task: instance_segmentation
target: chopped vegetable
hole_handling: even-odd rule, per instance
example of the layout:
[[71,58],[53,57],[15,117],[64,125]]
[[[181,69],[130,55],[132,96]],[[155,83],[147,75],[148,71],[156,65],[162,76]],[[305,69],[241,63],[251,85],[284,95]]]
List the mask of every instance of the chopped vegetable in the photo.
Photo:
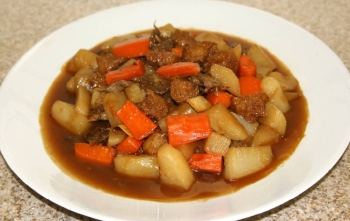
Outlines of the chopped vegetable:
[[122,108],[117,112],[117,115],[127,128],[135,139],[140,140],[141,140],[146,137],[150,134],[156,129],[157,125],[149,118],[132,102],[128,100],[129,101],[126,101]]
[[209,137],[211,133],[210,122],[209,117],[207,113],[200,113],[196,114],[184,114],[169,116],[167,118],[167,124],[168,136],[170,145],[175,147],[184,144]]
[[108,84],[122,80],[129,80],[136,77],[142,76],[145,72],[145,70],[143,62],[139,60],[137,60],[135,64],[119,69],[108,72],[105,76],[106,82]]
[[247,95],[262,92],[261,87],[260,89],[261,80],[257,78],[249,76],[245,77],[241,77],[239,78],[240,88],[241,95]]
[[178,47],[174,47],[176,48],[172,48],[171,51],[177,54],[177,56],[181,58],[182,57],[183,49],[184,48]]
[[75,143],[74,148],[75,154],[76,156],[86,160],[100,164],[106,165],[110,165],[112,162],[116,154],[116,149],[112,147],[105,146],[99,145],[92,145],[85,143]]
[[239,61],[239,66],[238,64],[239,72],[240,76],[251,76],[255,77],[256,75],[256,67],[255,63],[250,57],[246,55],[242,55]]
[[190,160],[189,161],[190,168],[193,170],[205,171],[208,172],[221,173],[223,168],[222,163],[222,157],[221,155],[217,155],[205,153],[206,154],[193,154]]
[[186,62],[176,62],[178,63],[168,64],[170,65],[165,65],[157,69],[157,74],[162,77],[171,77],[173,76],[186,77],[197,74],[200,72],[200,66],[198,63]]
[[227,109],[231,104],[231,98],[234,96],[229,93],[222,90],[216,90],[218,91],[213,91],[209,92],[206,96],[206,99],[213,105],[217,104],[218,103],[222,103]]
[[143,143],[143,141],[142,140],[138,140],[132,137],[128,136],[115,148],[119,151],[123,153],[129,153],[127,154],[135,153],[139,150]]
[[139,38],[126,41],[116,44],[113,48],[113,55],[119,57],[124,57],[131,58],[138,57],[146,55],[149,51],[149,46],[150,44],[149,37],[141,37],[143,38]]

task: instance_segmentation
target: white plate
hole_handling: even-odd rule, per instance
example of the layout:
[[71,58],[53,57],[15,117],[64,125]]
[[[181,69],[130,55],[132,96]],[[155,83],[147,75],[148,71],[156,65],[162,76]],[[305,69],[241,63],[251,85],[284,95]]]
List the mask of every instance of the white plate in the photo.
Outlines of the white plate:
[[[262,11],[239,5],[215,1],[182,1],[155,1],[133,4],[109,9],[76,21],[56,31],[39,42],[21,58],[8,74],[0,89],[0,143],[1,151],[8,164],[20,179],[37,192],[55,203],[80,214],[103,220],[194,220],[223,219],[231,220],[245,218],[272,209],[295,197],[313,185],[333,167],[345,150],[350,140],[350,84],[349,73],[341,61],[323,42],[304,30],[282,19]],[[46,93],[52,82],[60,71],[62,65],[80,48],[90,48],[100,42],[114,36],[152,28],[155,21],[158,26],[171,23],[176,27],[202,29],[221,32],[249,39],[267,48],[288,66],[299,81],[309,104],[310,115],[305,137],[301,142],[295,153],[281,166],[266,178],[233,194],[209,200],[205,202],[163,203],[134,200],[107,194],[76,181],[61,172],[48,156],[45,151],[41,137],[39,121],[39,109]]]

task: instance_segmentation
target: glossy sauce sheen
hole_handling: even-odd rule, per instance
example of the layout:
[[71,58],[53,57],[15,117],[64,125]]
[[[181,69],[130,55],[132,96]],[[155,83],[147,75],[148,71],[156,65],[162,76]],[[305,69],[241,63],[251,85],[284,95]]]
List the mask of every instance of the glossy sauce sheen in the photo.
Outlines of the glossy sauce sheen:
[[[265,169],[249,176],[240,179],[236,181],[228,182],[222,179],[220,175],[215,175],[204,173],[196,173],[197,181],[189,191],[184,193],[160,186],[158,180],[146,180],[126,178],[120,175],[115,172],[112,165],[109,167],[96,165],[85,162],[75,157],[74,152],[74,142],[82,139],[75,137],[56,123],[50,114],[53,103],[57,100],[65,101],[73,104],[75,100],[75,96],[66,91],[66,82],[73,76],[66,72],[64,67],[62,72],[53,83],[48,92],[41,108],[40,121],[42,128],[42,135],[47,152],[56,164],[66,173],[78,180],[103,191],[122,196],[133,198],[160,201],[184,201],[210,198],[234,192],[265,177],[273,171],[287,159],[294,151],[298,145],[304,134],[308,118],[307,100],[302,96],[295,101],[290,102],[292,109],[285,115],[288,123],[285,136],[272,146],[273,154],[273,162]],[[269,54],[278,67],[278,71],[285,74],[291,74],[287,68],[276,58]],[[244,48],[250,44],[238,38],[224,36],[230,42],[240,42]],[[295,92],[303,93],[299,87]],[[95,46],[94,51],[99,49]]]

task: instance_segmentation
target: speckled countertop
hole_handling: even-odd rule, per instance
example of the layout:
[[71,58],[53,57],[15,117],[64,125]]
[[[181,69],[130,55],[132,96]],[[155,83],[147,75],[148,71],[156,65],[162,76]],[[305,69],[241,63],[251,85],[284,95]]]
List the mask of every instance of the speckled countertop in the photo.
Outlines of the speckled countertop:
[[[58,1],[36,0],[0,0],[0,85],[10,69],[25,52],[41,39],[53,31],[77,19],[104,9],[137,1],[127,0],[64,0]],[[342,60],[350,71],[350,0],[313,0],[309,1],[303,0],[231,0],[234,2],[262,9],[284,18],[302,27],[315,35],[326,43]],[[272,210],[246,220],[350,220],[350,151],[349,147],[339,161],[329,173],[313,186],[299,196]],[[72,212],[53,203],[39,195],[21,181],[10,169],[0,153],[0,220],[91,220],[91,219]]]

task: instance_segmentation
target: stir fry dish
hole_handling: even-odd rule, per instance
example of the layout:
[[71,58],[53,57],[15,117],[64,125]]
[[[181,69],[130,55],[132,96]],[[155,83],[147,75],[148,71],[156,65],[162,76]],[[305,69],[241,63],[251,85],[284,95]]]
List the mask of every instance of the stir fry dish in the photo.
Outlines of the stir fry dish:
[[275,57],[259,45],[222,34],[195,30],[181,30],[169,24],[151,30],[112,38],[98,45],[91,50],[81,49],[68,61],[61,73],[48,92],[41,110],[41,122],[44,140],[47,151],[57,164],[74,177],[101,190],[128,197],[150,200],[175,201],[200,199],[219,196],[233,192],[268,175],[291,155],[304,135],[308,116],[307,102],[297,81],[285,66]]

